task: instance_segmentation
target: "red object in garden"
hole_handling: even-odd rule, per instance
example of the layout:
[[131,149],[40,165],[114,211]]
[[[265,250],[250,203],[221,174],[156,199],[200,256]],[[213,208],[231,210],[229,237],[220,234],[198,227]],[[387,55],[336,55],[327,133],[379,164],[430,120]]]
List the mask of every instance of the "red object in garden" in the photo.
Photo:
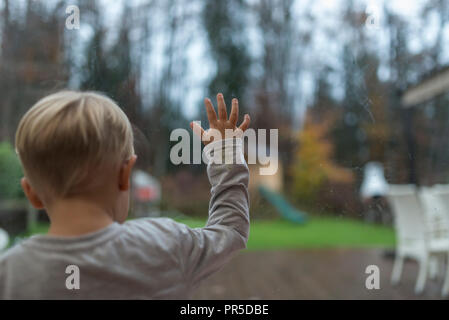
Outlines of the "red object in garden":
[[133,197],[137,202],[142,203],[155,203],[159,201],[161,196],[161,191],[159,182],[153,177],[147,173],[140,170],[136,170],[133,174]]
[[157,191],[150,187],[141,187],[136,190],[136,199],[142,202],[147,202],[155,200],[157,197]]

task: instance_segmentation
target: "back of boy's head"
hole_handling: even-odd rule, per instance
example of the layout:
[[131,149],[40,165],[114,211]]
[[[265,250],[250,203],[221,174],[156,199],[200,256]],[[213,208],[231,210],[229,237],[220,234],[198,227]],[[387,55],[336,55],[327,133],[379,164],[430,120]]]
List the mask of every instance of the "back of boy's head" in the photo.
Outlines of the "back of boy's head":
[[134,154],[133,143],[133,135],[130,122],[122,110],[109,98],[99,93],[88,92],[63,91],[47,96],[40,100],[24,115],[19,124],[16,134],[16,149],[22,164],[26,177],[33,188],[39,190],[47,195],[66,197],[86,192],[95,188],[101,187],[101,177],[110,174]]

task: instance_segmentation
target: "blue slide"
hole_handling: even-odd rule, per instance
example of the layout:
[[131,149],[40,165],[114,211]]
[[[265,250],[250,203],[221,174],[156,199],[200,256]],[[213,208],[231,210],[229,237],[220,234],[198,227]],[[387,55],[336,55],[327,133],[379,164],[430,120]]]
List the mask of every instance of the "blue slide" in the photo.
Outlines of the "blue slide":
[[306,214],[300,211],[295,208],[281,195],[263,186],[259,186],[259,192],[263,198],[267,200],[270,204],[274,206],[279,214],[285,219],[291,222],[295,223],[302,224],[306,222]]

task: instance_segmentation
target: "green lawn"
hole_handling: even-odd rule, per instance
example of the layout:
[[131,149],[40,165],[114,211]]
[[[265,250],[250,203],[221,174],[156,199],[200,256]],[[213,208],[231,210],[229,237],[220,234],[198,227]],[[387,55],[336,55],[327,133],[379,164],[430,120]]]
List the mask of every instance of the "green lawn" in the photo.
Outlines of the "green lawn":
[[[394,230],[391,228],[375,225],[369,225],[359,221],[341,218],[321,217],[311,217],[305,225],[298,225],[282,220],[260,221],[253,221],[251,224],[250,237],[248,244],[248,249],[252,250],[275,249],[308,248],[320,248],[343,247],[355,248],[366,247],[393,247],[395,242]],[[205,225],[205,220],[197,219],[178,219],[178,221],[186,224],[192,227],[201,227]],[[28,235],[38,233],[45,233],[48,227],[46,224],[39,224],[30,231]]]

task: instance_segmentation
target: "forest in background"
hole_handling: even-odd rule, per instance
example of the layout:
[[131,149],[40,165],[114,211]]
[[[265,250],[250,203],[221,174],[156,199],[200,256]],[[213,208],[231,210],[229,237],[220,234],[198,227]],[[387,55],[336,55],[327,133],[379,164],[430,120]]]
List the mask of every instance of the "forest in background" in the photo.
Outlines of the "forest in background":
[[[404,112],[399,103],[402,92],[422,79],[446,67],[449,59],[447,50],[449,3],[443,0],[420,1],[418,13],[412,17],[393,8],[390,1],[376,1],[378,20],[373,27],[367,26],[367,1],[340,1],[338,7],[325,11],[327,1],[273,0],[230,1],[180,0],[114,1],[113,5],[103,1],[60,0],[48,1],[24,0],[20,1],[0,0],[0,140],[12,143],[19,118],[40,98],[51,92],[66,88],[103,91],[119,103],[135,127],[139,166],[162,180],[167,194],[178,194],[179,207],[189,213],[198,210],[194,204],[207,202],[207,184],[199,175],[202,168],[172,165],[169,160],[170,132],[176,128],[188,128],[188,123],[203,114],[202,97],[222,92],[227,100],[238,96],[242,111],[251,113],[253,128],[279,129],[279,154],[283,165],[284,191],[294,201],[330,211],[357,212],[357,194],[364,164],[369,161],[380,161],[384,166],[389,183],[409,183],[408,152],[404,134]],[[414,127],[418,181],[424,185],[449,182],[449,120],[448,95],[443,95],[414,110]],[[78,31],[65,28],[67,5],[76,5],[80,8],[81,27]]]

